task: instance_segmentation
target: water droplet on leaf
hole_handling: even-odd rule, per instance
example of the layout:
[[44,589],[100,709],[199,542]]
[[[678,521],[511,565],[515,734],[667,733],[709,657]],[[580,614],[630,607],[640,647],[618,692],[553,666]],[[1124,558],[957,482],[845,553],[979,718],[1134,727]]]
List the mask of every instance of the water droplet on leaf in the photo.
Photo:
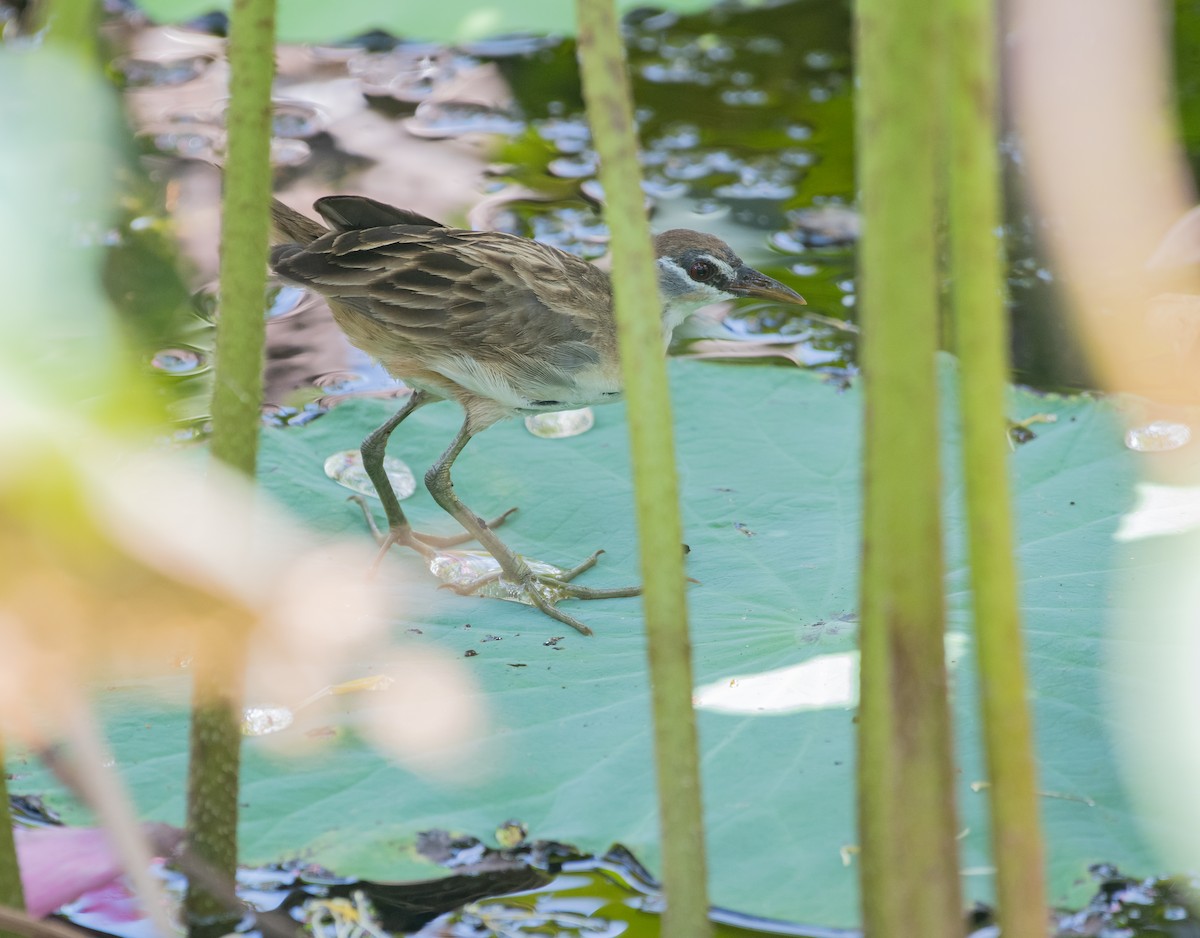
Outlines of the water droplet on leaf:
[[294,720],[294,713],[286,707],[266,706],[264,707],[248,707],[243,710],[241,729],[244,736],[261,736],[281,731],[290,726]]
[[1162,452],[1177,449],[1190,442],[1191,432],[1187,425],[1165,420],[1157,420],[1147,425],[1129,429],[1125,436],[1125,444],[1129,449],[1140,452]]
[[[501,567],[494,557],[483,551],[457,551],[450,550],[437,553],[429,562],[430,571],[448,585],[457,589],[470,587],[478,582],[479,586],[471,590],[472,595],[531,605],[532,601],[523,589],[498,575]],[[523,557],[533,573],[560,577],[566,571],[553,565]],[[543,584],[539,584],[542,593],[553,604],[566,597],[564,592]]]
[[[348,450],[333,454],[326,459],[324,466],[326,476],[357,493],[372,497],[378,497],[373,484],[362,465],[362,458],[360,450]],[[388,456],[384,458],[383,465],[398,499],[408,498],[415,492],[416,484],[414,475],[410,468],[398,458]]]
[[582,434],[594,426],[594,415],[591,408],[586,407],[581,409],[541,413],[525,417],[525,425],[529,432],[540,438],[563,438]]

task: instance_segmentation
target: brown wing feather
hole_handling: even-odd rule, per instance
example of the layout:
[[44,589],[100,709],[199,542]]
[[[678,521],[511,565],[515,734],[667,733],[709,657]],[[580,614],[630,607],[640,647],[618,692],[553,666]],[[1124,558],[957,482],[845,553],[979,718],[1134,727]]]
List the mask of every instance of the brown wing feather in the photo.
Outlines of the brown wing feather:
[[343,231],[398,225],[408,225],[426,227],[444,227],[441,223],[411,210],[399,208],[363,196],[334,195],[321,198],[313,206],[332,228]]
[[589,341],[611,321],[611,289],[607,276],[589,263],[536,242],[496,233],[425,227],[394,226],[324,235],[299,250],[277,251],[272,264],[282,277],[347,304],[404,333],[415,326],[423,334],[411,336],[415,345],[430,341],[429,330],[435,326],[454,338],[456,346],[487,357],[501,353],[500,347],[531,354],[562,342]]
[[417,366],[440,373],[460,373],[464,356],[493,371],[514,387],[529,390],[529,400],[554,401],[579,395],[578,381],[597,384],[591,372],[610,368],[616,360],[609,277],[587,262],[546,245],[500,233],[405,225],[327,233],[303,246],[289,245],[274,250],[271,264],[284,279],[310,288],[372,323],[341,323],[353,340],[402,377]]

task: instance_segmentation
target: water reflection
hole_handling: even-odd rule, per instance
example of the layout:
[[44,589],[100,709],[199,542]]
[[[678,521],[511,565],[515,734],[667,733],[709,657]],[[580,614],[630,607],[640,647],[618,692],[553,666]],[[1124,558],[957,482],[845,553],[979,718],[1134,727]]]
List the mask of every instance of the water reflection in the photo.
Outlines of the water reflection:
[[[724,5],[694,16],[637,10],[624,19],[644,155],[647,202],[660,229],[685,216],[733,244],[750,262],[805,294],[809,310],[788,312],[777,325],[796,337],[810,312],[852,322],[855,292],[842,286],[852,276],[859,221],[854,211],[850,23],[845,5],[785,2],[745,8]],[[557,37],[505,36],[452,49],[375,32],[343,45],[280,49],[273,159],[284,185],[301,188],[308,201],[329,191],[360,191],[461,223],[473,189],[509,186],[525,200],[514,214],[497,213],[516,233],[544,239],[592,259],[603,255],[606,236],[593,203],[602,199],[580,96],[572,42]],[[184,29],[150,27],[124,7],[113,7],[108,24],[124,47],[116,61],[143,147],[165,160],[155,168],[169,188],[191,173],[187,164],[220,159],[224,149],[224,16],[207,17]],[[1085,384],[1089,379],[1063,327],[1022,206],[1009,205],[1008,243],[1016,362],[1021,378],[1043,387]],[[823,336],[822,342],[842,341],[841,367],[853,367],[855,347],[849,333]],[[1020,153],[1009,142],[1005,151],[1011,172]],[[800,355],[812,363],[826,356]],[[773,327],[764,317],[755,328]]]
[[[722,341],[736,343],[781,338],[775,349],[797,365],[843,376],[854,372],[855,335],[821,320],[853,321],[853,247],[857,234],[852,182],[849,30],[846,12],[784,2],[768,10],[723,8],[697,16],[633,13],[626,20],[644,168],[646,201],[655,228],[694,227],[711,231],[731,243],[748,262],[803,292],[811,304],[803,311],[739,307]],[[272,158],[298,207],[328,192],[356,191],[462,224],[472,188],[488,190],[489,207],[471,218],[599,261],[609,250],[596,160],[579,92],[573,41],[555,37],[509,36],[456,49],[373,34],[348,45],[280,49]],[[188,230],[184,240],[193,250],[218,243],[217,220],[197,182],[225,149],[226,68],[221,41],[197,32],[135,27],[123,60],[135,124],[168,187],[193,216],[183,218],[191,230],[202,207],[207,232]],[[397,385],[344,341],[319,299],[275,282],[264,306],[268,324],[266,418],[273,423],[302,423],[349,395],[393,392]],[[196,294],[196,311],[209,326],[217,316],[215,254],[190,258],[209,280]],[[211,346],[212,328],[197,336],[188,326],[187,345],[200,357],[196,366],[163,358],[152,367],[175,374],[202,374]],[[737,356],[754,348],[710,345],[697,354]],[[216,182],[202,185],[215,206]],[[159,343],[164,351],[184,347],[178,340]]]

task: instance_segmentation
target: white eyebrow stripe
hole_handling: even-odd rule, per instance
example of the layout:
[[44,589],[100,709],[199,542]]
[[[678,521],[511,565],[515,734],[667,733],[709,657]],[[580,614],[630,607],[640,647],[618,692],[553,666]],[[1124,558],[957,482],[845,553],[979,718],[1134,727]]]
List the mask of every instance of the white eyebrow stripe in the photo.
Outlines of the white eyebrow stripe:
[[714,264],[730,282],[736,279],[737,274],[735,268],[720,258],[707,254],[703,254],[700,258]]

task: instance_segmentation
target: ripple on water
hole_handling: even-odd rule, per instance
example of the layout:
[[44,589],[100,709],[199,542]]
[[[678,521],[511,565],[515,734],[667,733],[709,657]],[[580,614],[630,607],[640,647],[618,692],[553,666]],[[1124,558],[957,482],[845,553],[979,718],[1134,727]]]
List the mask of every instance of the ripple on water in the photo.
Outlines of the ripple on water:
[[317,295],[297,286],[275,282],[268,285],[267,296],[266,319],[277,320],[293,316],[318,306],[321,301]]
[[219,127],[205,123],[196,116],[178,119],[168,119],[164,124],[149,128],[139,136],[148,141],[158,152],[187,159],[212,161],[224,147],[224,131]]
[[700,129],[696,125],[685,123],[679,123],[669,127],[658,137],[650,142],[648,149],[653,150],[690,150],[698,147],[701,141]]
[[[170,112],[160,120],[147,125],[139,134],[159,152],[188,159],[222,162],[227,148],[226,118],[226,102],[217,102],[214,107]],[[321,109],[305,101],[278,101],[273,104],[273,134],[270,144],[270,161],[275,166],[294,166],[304,162],[311,156],[311,149],[303,138],[315,136],[325,128],[328,119]]]
[[699,153],[679,154],[670,155],[662,164],[662,171],[664,176],[669,179],[681,181],[693,181],[705,178],[712,173],[712,168],[704,155]]
[[200,415],[175,422],[168,441],[173,444],[184,445],[199,442],[208,438],[212,432],[212,421],[210,415]]
[[792,197],[795,193],[795,187],[783,181],[749,174],[737,182],[714,188],[714,195],[727,201],[755,201],[778,202]]
[[529,56],[537,52],[553,48],[561,44],[562,38],[555,36],[544,36],[533,34],[516,33],[478,40],[461,45],[462,50],[470,55],[491,59]]
[[200,77],[217,61],[215,56],[208,53],[155,59],[124,58],[116,61],[112,67],[123,76],[129,88],[146,88],[179,86]]
[[[605,201],[604,186],[598,178],[592,178],[583,182],[579,188],[580,193],[593,202],[602,205]],[[644,204],[647,210],[654,208],[654,199],[646,192],[643,185],[643,191],[645,194]]]
[[695,202],[691,209],[692,213],[699,217],[710,218],[724,214],[728,212],[728,208],[725,204],[718,200],[709,198],[704,198]]
[[[297,166],[306,162],[311,156],[311,147],[305,140],[287,137],[273,136],[269,143],[269,160],[272,166]],[[226,157],[227,135],[223,132],[214,137],[212,159],[223,163]]]
[[640,73],[643,78],[655,84],[692,84],[702,86],[710,86],[716,79],[687,58],[680,57],[665,61],[648,63],[642,66]]
[[304,140],[288,138],[272,137],[269,146],[269,159],[272,166],[298,166],[310,159],[312,152],[310,145]]
[[150,360],[151,366],[158,371],[168,375],[182,377],[196,374],[208,369],[208,360],[204,353],[198,350],[182,346],[162,349],[155,353]]
[[264,425],[274,427],[283,427],[302,426],[325,413],[328,409],[324,401],[313,401],[298,407],[288,405],[270,404],[264,405],[262,409],[262,421]]
[[552,117],[536,123],[535,128],[539,136],[554,145],[558,152],[565,155],[578,154],[590,147],[591,141],[590,129],[584,117],[577,115],[565,118]]
[[348,74],[357,80],[365,94],[391,97],[406,103],[415,104],[425,101],[441,85],[453,78],[458,72],[458,61],[436,46],[400,47],[384,52],[361,50],[355,53],[346,64]]
[[531,215],[528,219],[530,237],[590,260],[602,257],[608,250],[609,232],[598,213],[590,208],[548,206],[548,210]]
[[769,93],[762,89],[752,88],[723,89],[720,95],[721,102],[731,107],[764,107],[772,102]]
[[470,102],[441,102],[425,101],[417,107],[416,113],[403,122],[406,129],[411,135],[426,139],[441,139],[454,137],[469,133],[483,133],[507,135],[516,135],[524,129],[524,123],[506,110],[488,105]]
[[672,181],[660,175],[652,174],[647,174],[641,183],[645,193],[652,198],[663,201],[681,198],[688,194],[690,187],[688,183],[683,181]]
[[808,248],[852,244],[858,239],[860,230],[860,217],[853,208],[837,203],[828,203],[790,212],[787,217],[791,227],[785,231],[777,232],[771,236],[771,243],[781,250],[798,254]]
[[[315,294],[296,286],[281,283],[277,280],[269,280],[264,299],[264,317],[272,321],[281,320],[321,306],[321,299]],[[219,315],[219,283],[214,281],[202,287],[193,294],[193,305],[198,315],[206,321],[215,322]]]
[[547,166],[547,171],[553,176],[570,179],[591,177],[595,175],[598,169],[598,159],[595,153],[589,149],[576,155],[560,157],[550,161]]
[[317,106],[307,101],[291,100],[275,100],[273,104],[272,131],[275,136],[283,138],[300,139],[314,136],[324,130],[328,122],[327,115]]
[[361,391],[368,387],[369,381],[367,377],[356,372],[340,371],[342,372],[332,372],[317,376],[312,380],[313,385],[319,388],[327,394],[334,396],[346,395]]

